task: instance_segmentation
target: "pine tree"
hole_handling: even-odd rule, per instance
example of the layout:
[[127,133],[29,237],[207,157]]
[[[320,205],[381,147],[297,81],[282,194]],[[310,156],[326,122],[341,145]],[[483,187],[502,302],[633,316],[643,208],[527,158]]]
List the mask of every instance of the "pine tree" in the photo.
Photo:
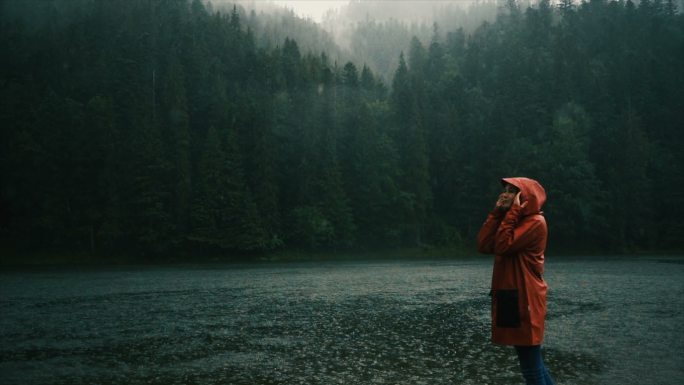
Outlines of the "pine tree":
[[414,245],[422,243],[421,232],[429,211],[432,199],[429,184],[428,157],[427,149],[418,102],[414,93],[409,72],[402,53],[400,57],[400,63],[395,75],[393,82],[391,101],[394,114],[393,124],[396,128],[394,135],[399,150],[401,175],[399,184],[401,191],[402,218],[409,241]]
[[550,229],[555,235],[555,246],[594,248],[604,242],[595,235],[607,233],[606,201],[607,195],[604,187],[598,178],[593,164],[589,157],[590,139],[589,134],[592,129],[592,125],[585,111],[578,105],[569,103],[557,112],[547,140],[537,161],[541,163],[539,179],[543,182],[549,199],[544,210],[550,225]]
[[184,69],[175,54],[171,54],[167,61],[168,65],[160,80],[161,85],[160,100],[162,133],[165,140],[165,157],[171,161],[170,168],[170,178],[169,183],[173,188],[172,206],[173,210],[173,221],[176,232],[175,239],[182,240],[187,236],[189,221],[191,190],[191,136],[189,128],[189,118],[185,86]]
[[222,139],[217,129],[211,127],[208,131],[203,153],[199,163],[198,181],[195,188],[191,216],[192,228],[190,240],[198,243],[202,246],[221,250],[244,251],[258,251],[266,247],[265,234],[260,226],[257,209],[245,185],[237,151],[235,135],[230,133]]

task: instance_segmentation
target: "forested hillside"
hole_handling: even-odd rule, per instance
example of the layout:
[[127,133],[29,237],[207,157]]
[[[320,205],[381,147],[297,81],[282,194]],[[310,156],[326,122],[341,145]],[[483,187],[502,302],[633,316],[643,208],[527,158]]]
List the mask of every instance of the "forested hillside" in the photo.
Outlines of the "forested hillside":
[[470,34],[485,21],[490,22],[496,19],[497,10],[503,2],[493,0],[483,1],[405,0],[398,1],[365,0],[361,1],[350,1],[338,10],[328,12],[321,25],[334,36],[338,44],[348,50],[355,60],[365,63],[384,80],[391,80],[398,65],[399,57],[396,53],[407,50],[413,37],[417,37],[423,44],[429,44],[436,34],[463,29],[466,34]]
[[501,176],[530,176],[546,186],[550,245],[553,249],[609,252],[683,250],[684,178],[684,18],[671,1],[561,3],[558,7],[546,1],[527,9],[510,2],[493,22],[485,22],[471,33],[442,24],[429,45],[414,39],[408,51],[387,53],[400,60],[391,82],[384,82],[362,62],[338,63],[327,52],[303,52],[297,40],[284,35],[280,44],[267,44],[258,13],[209,8],[200,0],[53,1],[36,8],[5,1],[0,32],[0,233],[3,251],[61,250],[107,255],[167,256],[212,254],[251,255],[274,250],[358,250],[432,245],[469,246],[497,195]]

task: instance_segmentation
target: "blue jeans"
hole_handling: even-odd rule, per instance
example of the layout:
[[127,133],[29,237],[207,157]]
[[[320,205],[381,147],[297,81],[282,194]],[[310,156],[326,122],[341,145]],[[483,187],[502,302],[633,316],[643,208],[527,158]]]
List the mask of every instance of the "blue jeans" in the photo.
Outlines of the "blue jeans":
[[533,346],[515,346],[516,351],[520,362],[521,371],[527,385],[555,385],[555,384],[543,362],[540,345]]

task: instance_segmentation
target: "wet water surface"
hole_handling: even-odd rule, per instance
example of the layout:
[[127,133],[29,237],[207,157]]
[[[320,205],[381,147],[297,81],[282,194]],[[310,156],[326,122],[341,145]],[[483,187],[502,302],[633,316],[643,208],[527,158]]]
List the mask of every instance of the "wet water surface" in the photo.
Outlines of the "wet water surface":
[[[417,261],[413,262],[229,265],[79,269],[43,269],[39,271],[6,271],[0,273],[0,384],[15,384],[491,384],[521,384],[514,350],[489,343],[489,282],[492,261],[485,257],[460,261]],[[684,336],[684,258],[560,258],[548,261],[546,279],[550,285],[544,360],[559,384],[643,384],[644,374],[652,384],[678,384],[684,382]]]

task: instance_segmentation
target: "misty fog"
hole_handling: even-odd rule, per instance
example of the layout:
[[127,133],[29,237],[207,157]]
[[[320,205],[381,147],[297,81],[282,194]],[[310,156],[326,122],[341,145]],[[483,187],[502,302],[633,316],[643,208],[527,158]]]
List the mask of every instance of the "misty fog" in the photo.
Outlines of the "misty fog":
[[[340,63],[351,61],[366,65],[389,83],[399,63],[399,53],[408,51],[411,39],[415,36],[426,46],[435,39],[444,39],[447,33],[461,29],[468,34],[484,22],[492,22],[505,3],[501,1],[462,1],[458,0],[428,1],[339,1],[323,15],[321,22],[299,15],[295,7],[269,1],[247,0],[215,0],[208,3],[214,11],[229,12],[236,4],[245,15],[259,16],[260,24],[254,26],[260,41],[268,47],[281,45],[285,38],[294,38],[304,52],[318,53],[325,51],[328,56]],[[521,2],[521,7],[526,6],[527,2]],[[299,1],[298,7],[306,3]]]

